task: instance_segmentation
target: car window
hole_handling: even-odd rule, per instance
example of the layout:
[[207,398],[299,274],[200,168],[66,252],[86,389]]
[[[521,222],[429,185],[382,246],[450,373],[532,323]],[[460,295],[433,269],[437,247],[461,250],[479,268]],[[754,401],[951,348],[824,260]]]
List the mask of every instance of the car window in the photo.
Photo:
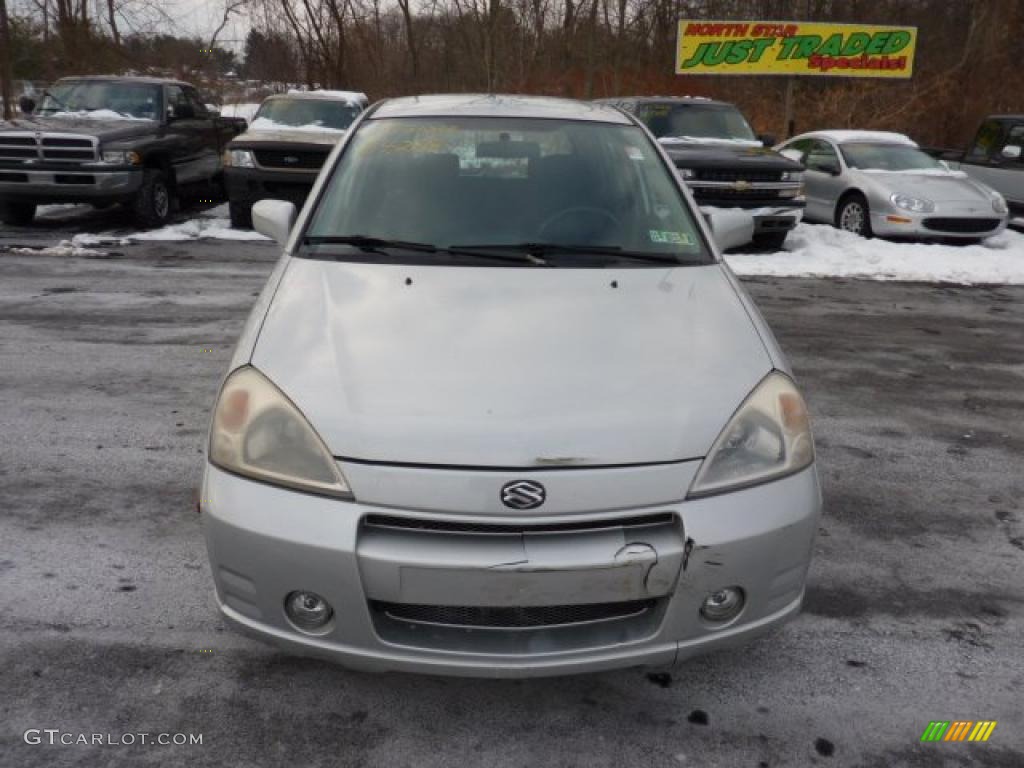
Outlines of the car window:
[[992,152],[996,149],[1002,135],[1002,125],[997,121],[985,121],[981,126],[969,151],[968,156],[969,159],[983,159],[989,157]]
[[169,85],[166,90],[167,102],[166,110],[168,117],[171,117],[179,106],[187,105],[189,102],[182,87],[174,85]]
[[41,116],[84,111],[91,112],[107,110],[131,117],[151,119],[158,119],[160,107],[160,86],[146,83],[111,81],[61,81],[49,89],[37,111]]
[[302,98],[273,98],[263,102],[254,117],[254,121],[262,119],[262,126],[268,128],[276,126],[293,127],[328,128],[339,130],[344,130],[351,124],[361,111],[361,107],[357,104],[334,100]]
[[808,151],[814,142],[812,139],[799,139],[789,143],[782,147],[782,149],[793,150],[800,153],[801,157],[800,162],[804,162],[806,159]]
[[826,172],[831,169],[839,170],[840,166],[838,156],[835,150],[830,143],[822,140],[813,140],[805,153],[805,164],[808,169]]
[[[1013,146],[1024,149],[1024,124],[1018,124],[1011,127],[1004,143],[1003,149]],[[1020,164],[1024,164],[1024,151],[1012,161]]]
[[184,91],[186,102],[191,105],[197,117],[207,117],[207,110],[205,105],[199,96],[198,92],[193,88],[185,88]]
[[864,170],[901,171],[924,170],[943,170],[944,166],[936,159],[915,147],[906,144],[856,143],[848,143],[842,146],[842,152],[847,165],[852,168]]
[[[374,119],[363,123],[332,174],[305,235],[316,238],[361,236],[429,244],[443,248],[459,245],[506,246],[525,243],[615,249],[644,254],[664,254],[686,263],[713,261],[679,186],[645,133],[638,126],[544,119],[476,118]],[[574,260],[568,256],[556,260],[562,265]]]

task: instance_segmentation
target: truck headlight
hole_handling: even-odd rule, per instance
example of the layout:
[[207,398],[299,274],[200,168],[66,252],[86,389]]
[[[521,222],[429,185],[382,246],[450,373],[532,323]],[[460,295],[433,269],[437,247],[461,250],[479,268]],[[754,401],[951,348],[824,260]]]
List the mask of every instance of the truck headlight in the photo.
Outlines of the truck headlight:
[[140,156],[134,151],[111,150],[103,150],[101,153],[101,162],[105,164],[120,165],[138,165],[141,160]]
[[920,198],[900,193],[895,193],[890,196],[890,201],[897,207],[907,211],[919,213],[927,213],[935,210],[935,203],[925,198]]
[[1008,206],[1004,197],[1000,193],[993,191],[992,196],[992,207],[995,213],[1002,215],[1006,215],[1009,211]]
[[788,181],[803,182],[803,172],[799,171],[786,171],[782,173],[780,180],[783,181]]
[[227,376],[214,409],[209,446],[209,461],[220,468],[273,484],[345,498],[352,499],[351,491],[326,446],[296,406],[257,369],[246,365]]
[[697,473],[688,493],[688,498],[704,496],[761,483],[794,473],[810,465],[814,460],[814,448],[806,406],[792,379],[776,370],[765,377],[742,404],[716,440]]
[[247,168],[255,168],[255,163],[253,154],[250,150],[238,149],[229,149],[224,152],[223,162],[225,166],[229,166]]

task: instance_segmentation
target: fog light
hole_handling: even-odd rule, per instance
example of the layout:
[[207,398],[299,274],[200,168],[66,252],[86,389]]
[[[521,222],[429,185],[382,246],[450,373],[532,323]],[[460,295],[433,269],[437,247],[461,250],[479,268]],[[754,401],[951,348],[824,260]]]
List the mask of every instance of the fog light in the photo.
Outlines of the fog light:
[[309,632],[323,628],[333,616],[333,609],[327,601],[316,593],[304,591],[294,591],[285,597],[285,611],[288,618],[298,629]]
[[745,600],[743,590],[738,587],[728,587],[711,593],[704,601],[700,610],[701,615],[708,621],[719,622],[724,622],[735,618],[743,608]]

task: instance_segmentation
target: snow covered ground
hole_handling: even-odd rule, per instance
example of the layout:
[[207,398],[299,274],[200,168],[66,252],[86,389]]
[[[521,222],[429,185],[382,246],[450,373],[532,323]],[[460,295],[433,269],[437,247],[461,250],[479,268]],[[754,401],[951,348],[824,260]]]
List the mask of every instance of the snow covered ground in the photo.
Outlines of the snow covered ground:
[[726,254],[726,260],[735,273],[742,276],[818,277],[837,277],[876,280],[972,284],[1024,284],[1024,233],[1008,230],[977,245],[964,246],[928,243],[909,243],[863,238],[829,226],[801,223],[787,240],[786,250],[774,253]]
[[202,212],[188,220],[152,230],[133,231],[127,230],[115,230],[108,232],[76,234],[72,237],[68,244],[77,247],[124,245],[144,241],[183,241],[201,239],[242,240],[267,240],[268,238],[252,230],[240,230],[231,228],[228,216],[227,204],[223,204]]

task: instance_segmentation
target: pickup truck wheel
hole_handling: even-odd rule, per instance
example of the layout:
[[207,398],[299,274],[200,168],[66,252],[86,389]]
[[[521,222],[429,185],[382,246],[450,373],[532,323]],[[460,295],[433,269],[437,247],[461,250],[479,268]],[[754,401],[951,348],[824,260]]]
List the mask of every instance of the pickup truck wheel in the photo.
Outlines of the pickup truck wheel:
[[231,227],[235,229],[252,229],[252,209],[251,205],[247,203],[229,202],[229,212]]
[[753,244],[758,250],[771,251],[779,251],[783,249],[784,243],[789,231],[780,231],[776,232],[767,232],[753,235]]
[[132,212],[136,223],[143,227],[154,227],[164,225],[170,217],[172,194],[166,174],[158,169],[145,169],[142,184],[132,204]]
[[870,219],[870,212],[867,201],[859,192],[849,195],[841,200],[836,215],[836,226],[843,230],[851,232],[865,238],[870,238],[872,234]]
[[33,221],[36,211],[36,204],[13,202],[0,202],[0,220],[5,224],[13,226],[24,226],[29,224]]

